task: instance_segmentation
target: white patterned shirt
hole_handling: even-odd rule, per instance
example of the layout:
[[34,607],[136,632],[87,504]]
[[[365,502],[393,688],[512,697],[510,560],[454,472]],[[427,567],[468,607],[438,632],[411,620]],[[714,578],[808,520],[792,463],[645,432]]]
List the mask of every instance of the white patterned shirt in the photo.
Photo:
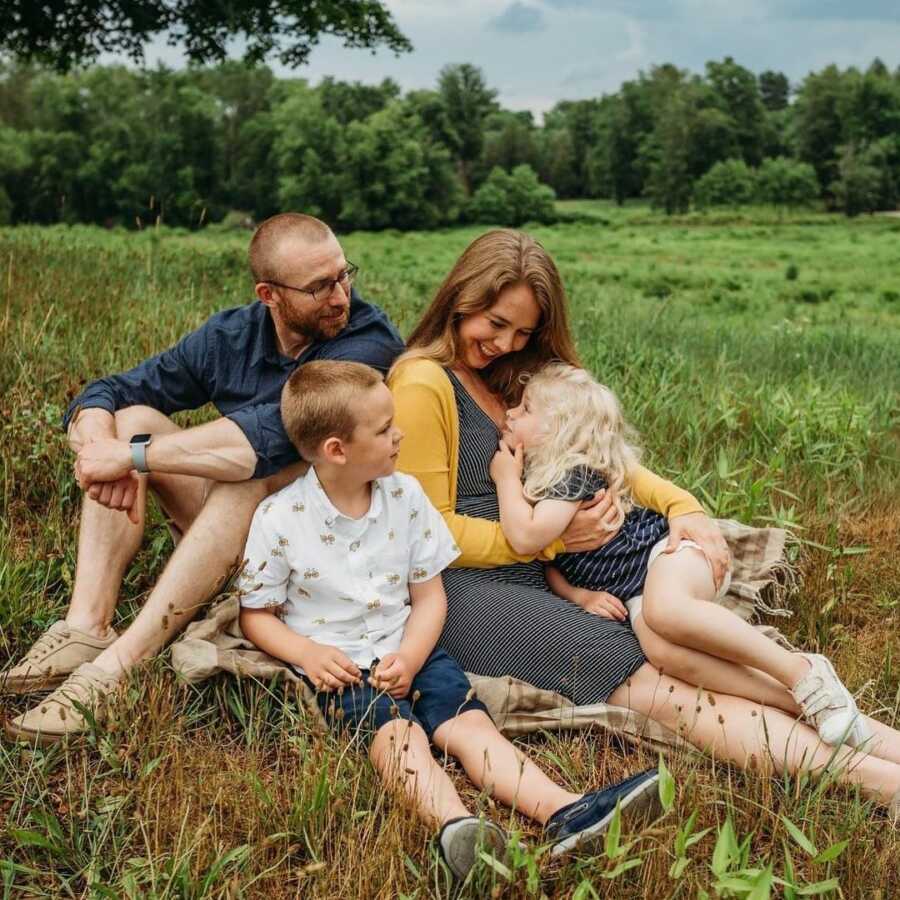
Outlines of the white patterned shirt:
[[426,581],[442,572],[460,553],[445,522],[414,477],[399,472],[373,481],[369,512],[357,520],[344,515],[331,503],[312,465],[306,474],[262,502],[254,514],[245,550],[245,567],[240,579],[241,605],[250,608],[278,608],[278,614],[292,630],[319,643],[338,647],[362,668],[369,668],[373,660],[399,649],[410,606],[408,583]]

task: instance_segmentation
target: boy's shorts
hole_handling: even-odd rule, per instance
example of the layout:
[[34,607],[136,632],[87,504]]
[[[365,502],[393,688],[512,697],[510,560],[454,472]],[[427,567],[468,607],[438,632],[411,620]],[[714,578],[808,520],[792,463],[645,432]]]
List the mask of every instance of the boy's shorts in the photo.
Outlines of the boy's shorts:
[[[668,543],[668,534],[657,542],[651,549],[648,559],[647,567],[648,571],[652,565],[662,554]],[[640,594],[627,600],[625,605],[628,610],[630,620],[633,621],[641,611],[643,595]],[[675,550],[675,554],[687,549],[692,548],[703,552],[699,544],[689,539],[682,539]],[[716,595],[716,599],[722,598],[727,593],[731,583],[731,571],[728,570]]]
[[[412,680],[409,695],[396,701],[386,693],[377,691],[366,682],[371,669],[362,669],[362,684],[346,686],[339,692],[316,692],[317,703],[331,727],[347,730],[367,744],[382,726],[398,718],[417,723],[421,726],[430,740],[439,726],[463,712],[474,710],[488,711],[483,702],[474,697],[467,699],[471,691],[471,685],[456,661],[442,650],[436,649],[429,656],[422,668]],[[312,687],[310,680],[303,675],[305,681]]]

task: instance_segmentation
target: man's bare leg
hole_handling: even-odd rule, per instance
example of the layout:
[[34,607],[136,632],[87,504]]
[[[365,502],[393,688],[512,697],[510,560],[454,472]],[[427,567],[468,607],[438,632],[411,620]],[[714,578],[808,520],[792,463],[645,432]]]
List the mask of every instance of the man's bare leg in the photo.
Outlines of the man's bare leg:
[[223,585],[229,573],[241,560],[252,516],[259,502],[270,493],[281,488],[300,475],[306,468],[306,463],[297,463],[266,479],[212,484],[205,503],[179,543],[141,611],[127,630],[94,660],[94,665],[112,675],[119,675],[137,663],[154,655],[186,625]]
[[[133,523],[124,512],[108,508],[86,496],[83,502],[79,535],[76,574],[70,605],[65,620],[68,625],[99,638],[106,637],[118,601],[122,580],[143,539],[146,517],[146,494],[148,488],[158,495],[163,506],[181,530],[186,529],[199,512],[210,484],[204,479],[188,476],[152,474],[141,478],[138,499],[138,523]],[[115,416],[117,437],[128,440],[135,433],[169,434],[180,429],[163,414],[149,407],[137,406],[120,410]]]

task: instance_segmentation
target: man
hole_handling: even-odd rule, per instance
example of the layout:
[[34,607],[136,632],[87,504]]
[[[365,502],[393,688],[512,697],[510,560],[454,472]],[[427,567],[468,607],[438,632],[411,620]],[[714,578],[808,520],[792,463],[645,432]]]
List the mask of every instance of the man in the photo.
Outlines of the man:
[[[279,406],[282,386],[296,366],[313,359],[350,359],[386,371],[404,346],[398,333],[383,311],[364,302],[350,287],[356,271],[328,226],[313,217],[290,213],[273,217],[259,226],[250,243],[250,265],[259,302],[218,313],[172,348],[128,371],[93,382],[72,402],[63,420],[75,455],[75,475],[85,494],[79,536],[76,576],[68,613],[39,638],[21,662],[0,676],[0,690],[19,694],[55,688],[40,704],[5,724],[7,737],[46,744],[84,731],[88,725],[78,707],[93,707],[98,715],[127,669],[157,653],[221,587],[241,557],[251,517],[260,499],[295,479],[304,466],[282,427]],[[121,636],[110,627],[122,580],[143,539],[147,489],[157,497],[179,537],[176,549],[139,615]],[[180,429],[168,416],[181,410],[198,408],[211,401],[222,417],[198,427]]]

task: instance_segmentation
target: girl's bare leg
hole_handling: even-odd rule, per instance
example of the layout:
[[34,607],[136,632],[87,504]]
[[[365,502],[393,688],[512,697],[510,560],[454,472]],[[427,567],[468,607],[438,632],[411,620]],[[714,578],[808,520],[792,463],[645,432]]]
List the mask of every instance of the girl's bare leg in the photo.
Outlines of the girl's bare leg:
[[543,824],[559,809],[580,799],[584,794],[570,792],[556,784],[525,755],[515,748],[512,743],[502,736],[488,716],[480,710],[469,710],[444,723],[435,730],[433,737],[434,744],[459,760],[472,782],[506,805]]
[[758,632],[754,627],[726,608],[713,602],[715,590],[709,565],[701,551],[688,548],[678,553],[658,557],[650,567],[644,589],[642,612],[645,622],[653,631],[672,642],[731,662],[758,669],[790,690],[809,671],[809,665],[802,654],[791,652]]
[[[777,772],[824,774],[827,768],[839,782],[859,785],[866,794],[887,803],[900,791],[900,764],[861,753],[847,747],[831,747],[822,743],[815,731],[779,710],[770,709],[742,698],[705,691],[659,672],[645,664],[610,696],[609,702],[642,713],[673,730],[701,750],[739,765],[773,769]],[[898,734],[889,729],[884,739]]]
[[413,803],[422,818],[430,823],[440,825],[452,819],[469,815],[448,775],[432,756],[428,739],[421,727],[406,720],[398,719],[383,726],[376,732],[369,750],[370,759],[384,782],[402,787],[406,795]]
[[711,690],[746,698],[797,716],[802,713],[789,690],[773,678],[754,668],[720,658],[698,650],[676,644],[651,629],[644,619],[643,613],[639,612],[630,622],[648,660],[661,671],[695,685]]

